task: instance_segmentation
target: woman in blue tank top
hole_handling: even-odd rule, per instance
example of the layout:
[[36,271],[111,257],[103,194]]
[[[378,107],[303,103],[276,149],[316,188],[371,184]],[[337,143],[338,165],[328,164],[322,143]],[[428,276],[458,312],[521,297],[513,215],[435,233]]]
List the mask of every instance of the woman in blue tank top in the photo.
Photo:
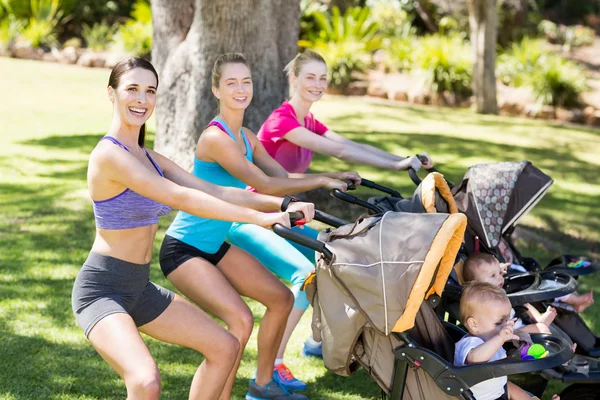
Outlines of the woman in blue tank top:
[[[247,269],[251,267],[258,270],[263,264],[276,275],[291,282],[295,297],[294,306],[288,322],[264,318],[260,328],[257,379],[250,382],[247,399],[275,398],[277,393],[267,394],[261,387],[272,380],[284,388],[301,391],[307,387],[304,383],[293,378],[282,361],[285,346],[292,332],[309,303],[304,292],[300,288],[307,274],[315,268],[307,256],[314,259],[314,253],[305,248],[295,247],[271,231],[252,224],[234,224],[198,218],[180,211],[169,229],[161,250],[161,266],[168,279],[189,298],[212,312],[224,314],[220,309],[228,307],[247,309],[244,303],[223,304],[218,297],[218,287],[212,277],[220,271],[241,294],[256,299],[267,307],[267,314],[284,315],[277,311],[281,304],[279,294],[273,293],[266,279],[260,287],[249,286]],[[258,191],[273,195],[293,194],[320,187],[345,190],[347,185],[343,180],[361,182],[357,173],[305,174],[289,174],[269,155],[253,133],[242,125],[245,110],[250,103],[253,94],[250,70],[242,54],[226,54],[219,57],[215,63],[212,77],[213,93],[219,101],[220,113],[201,135],[195,153],[194,174],[211,183],[242,188],[248,186]],[[247,320],[224,320],[230,331],[245,345],[253,326],[253,321],[249,313]],[[305,226],[302,232],[316,238],[315,231]],[[230,244],[225,242],[226,235]]]
[[[285,213],[270,212],[282,208],[283,198],[253,194],[241,189],[217,186],[196,178],[165,157],[144,147],[145,123],[154,110],[158,85],[158,74],[148,61],[138,58],[121,60],[113,69],[108,82],[108,97],[113,105],[113,119],[108,133],[90,154],[87,179],[96,221],[95,239],[88,257],[78,274],[73,287],[72,306],[76,320],[95,349],[123,379],[130,399],[159,399],[161,387],[160,376],[157,366],[143,340],[140,331],[159,340],[187,347],[202,353],[205,358],[194,374],[188,399],[216,399],[230,396],[222,393],[238,356],[239,340],[200,309],[185,299],[149,281],[153,244],[158,227],[158,217],[168,213],[172,206],[193,215],[231,221],[246,221],[269,227],[276,223],[289,224],[289,219]],[[293,301],[291,292],[278,282],[284,305],[290,309]],[[225,302],[230,296],[241,300],[240,295],[230,288],[217,295]],[[312,205],[304,204],[304,212],[312,218]]]

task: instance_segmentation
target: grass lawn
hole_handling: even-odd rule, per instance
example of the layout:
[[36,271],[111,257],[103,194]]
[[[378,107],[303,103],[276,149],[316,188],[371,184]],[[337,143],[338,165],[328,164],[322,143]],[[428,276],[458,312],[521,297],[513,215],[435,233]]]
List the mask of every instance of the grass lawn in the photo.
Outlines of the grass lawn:
[[[111,112],[105,89],[110,71],[0,58],[3,94],[0,102],[0,244],[0,399],[122,399],[126,394],[120,379],[95,352],[75,323],[71,310],[70,297],[73,281],[91,246],[94,233],[93,213],[86,189],[87,155],[110,126]],[[315,106],[315,115],[333,129],[354,140],[375,145],[399,154],[429,151],[438,163],[438,169],[452,181],[458,181],[470,165],[480,162],[528,159],[557,181],[550,192],[522,222],[538,240],[517,242],[531,254],[546,263],[558,250],[600,255],[600,179],[596,176],[600,165],[600,131],[580,127],[560,126],[534,121],[475,115],[467,111],[381,104],[363,99],[328,98]],[[308,396],[312,399],[378,399],[379,389],[362,370],[353,378],[338,377],[324,369],[320,360],[301,358],[298,353],[309,331],[310,317],[306,314],[290,345],[287,362],[295,374],[309,383]],[[147,342],[158,363],[164,385],[163,399],[186,399],[191,378],[202,357],[196,352],[147,338]],[[408,193],[415,189],[406,175],[349,165],[343,162],[317,157],[314,166],[316,171],[352,169],[360,171],[363,176]],[[235,386],[235,398],[243,398],[256,361],[255,336],[248,345]],[[350,210],[344,205],[330,201],[320,207],[344,217],[361,214],[362,210]],[[596,332],[600,332],[600,306],[596,304],[584,313],[584,318]],[[173,288],[162,275],[155,258],[152,269],[152,281]],[[154,254],[157,255],[164,231],[173,217],[173,213],[161,221]],[[600,284],[600,277],[581,278],[581,290],[589,290]],[[264,310],[250,301],[257,323]],[[560,390],[558,384],[552,384],[552,390]]]

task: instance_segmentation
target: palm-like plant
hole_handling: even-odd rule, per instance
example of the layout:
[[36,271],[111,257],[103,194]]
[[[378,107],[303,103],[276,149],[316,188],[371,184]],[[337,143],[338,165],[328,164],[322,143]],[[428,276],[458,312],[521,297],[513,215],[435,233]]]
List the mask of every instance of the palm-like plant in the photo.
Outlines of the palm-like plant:
[[378,32],[379,24],[370,20],[370,10],[366,8],[348,8],[345,13],[341,14],[339,8],[334,7],[331,12],[316,11],[311,13],[318,31],[308,40],[299,40],[299,46],[309,48],[320,53],[324,58],[329,66],[330,80],[333,85],[344,88],[354,80],[353,73],[364,71],[371,61],[371,53],[381,47],[381,37]]

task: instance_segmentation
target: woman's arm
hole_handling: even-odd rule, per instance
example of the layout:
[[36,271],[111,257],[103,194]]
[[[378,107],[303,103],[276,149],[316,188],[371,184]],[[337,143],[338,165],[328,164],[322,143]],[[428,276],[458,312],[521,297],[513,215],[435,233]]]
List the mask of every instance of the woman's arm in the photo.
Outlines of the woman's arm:
[[[320,187],[325,187],[332,189],[346,190],[346,183],[330,178],[322,176],[307,176],[301,179],[288,179],[287,174],[283,176],[284,171],[282,167],[278,168],[275,164],[279,165],[270,157],[262,145],[256,139],[253,154],[256,165],[249,161],[239,150],[238,146],[217,128],[212,129],[208,128],[202,135],[201,144],[203,153],[209,155],[211,160],[217,163],[235,177],[260,192],[273,195],[281,195],[297,193]],[[258,165],[265,166],[269,171],[274,172],[277,176],[268,176]]]
[[260,211],[268,211],[279,210],[283,199],[279,197],[277,197],[255,193],[242,189],[216,185],[196,177],[185,170],[169,159],[157,153],[152,151],[152,155],[163,171],[165,178],[179,185],[189,188],[196,189],[223,200],[230,203],[254,209]]
[[134,156],[125,152],[117,152],[106,146],[97,148],[92,154],[88,175],[94,179],[102,179],[114,182],[132,190],[141,195],[170,206],[200,217],[229,221],[253,223],[268,228],[277,222],[289,226],[289,219],[282,213],[262,213],[254,210],[229,203],[202,191],[182,186],[160,176],[146,167]]
[[319,176],[331,178],[347,182],[351,182],[355,185],[359,185],[361,181],[361,176],[355,171],[319,173],[308,174],[294,173],[289,173],[275,160],[270,156],[260,141],[254,136],[249,135],[255,150],[254,163],[264,172],[269,176],[274,177],[285,177],[297,179],[302,179],[313,178]]
[[[333,131],[329,130],[323,135],[327,138],[337,142],[342,143],[353,146],[357,146],[360,150],[369,152],[376,156],[387,158],[394,161],[401,161],[406,158],[392,154],[373,146],[368,145],[355,142]],[[418,155],[427,158],[427,162],[422,163],[422,166],[426,168],[431,168],[434,166],[433,161],[427,152],[424,152]]]
[[387,157],[383,157],[364,150],[358,146],[346,142],[355,143],[346,139],[344,142],[335,141],[330,138],[318,135],[310,131],[303,127],[298,127],[287,133],[283,138],[297,145],[319,153],[331,156],[349,162],[369,165],[381,168],[396,170],[405,170],[411,167],[418,170],[421,167],[421,163],[416,156],[405,158],[398,157],[398,160],[393,160]]

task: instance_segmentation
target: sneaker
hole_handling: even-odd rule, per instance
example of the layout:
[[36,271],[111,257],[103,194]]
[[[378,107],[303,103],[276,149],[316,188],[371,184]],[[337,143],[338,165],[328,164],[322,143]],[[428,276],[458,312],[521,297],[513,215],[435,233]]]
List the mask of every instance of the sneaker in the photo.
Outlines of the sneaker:
[[306,396],[294,393],[285,388],[273,380],[263,387],[256,384],[255,379],[251,379],[249,383],[248,391],[245,398],[247,400],[268,400],[272,399],[277,400],[309,400]]
[[307,384],[295,378],[289,369],[283,364],[279,364],[274,367],[273,374],[273,380],[286,388],[290,390],[295,390],[302,391],[307,389]]
[[322,344],[320,341],[317,345],[312,344],[307,341],[304,344],[303,349],[301,354],[306,357],[310,357],[309,356],[321,358],[323,357],[322,352]]

